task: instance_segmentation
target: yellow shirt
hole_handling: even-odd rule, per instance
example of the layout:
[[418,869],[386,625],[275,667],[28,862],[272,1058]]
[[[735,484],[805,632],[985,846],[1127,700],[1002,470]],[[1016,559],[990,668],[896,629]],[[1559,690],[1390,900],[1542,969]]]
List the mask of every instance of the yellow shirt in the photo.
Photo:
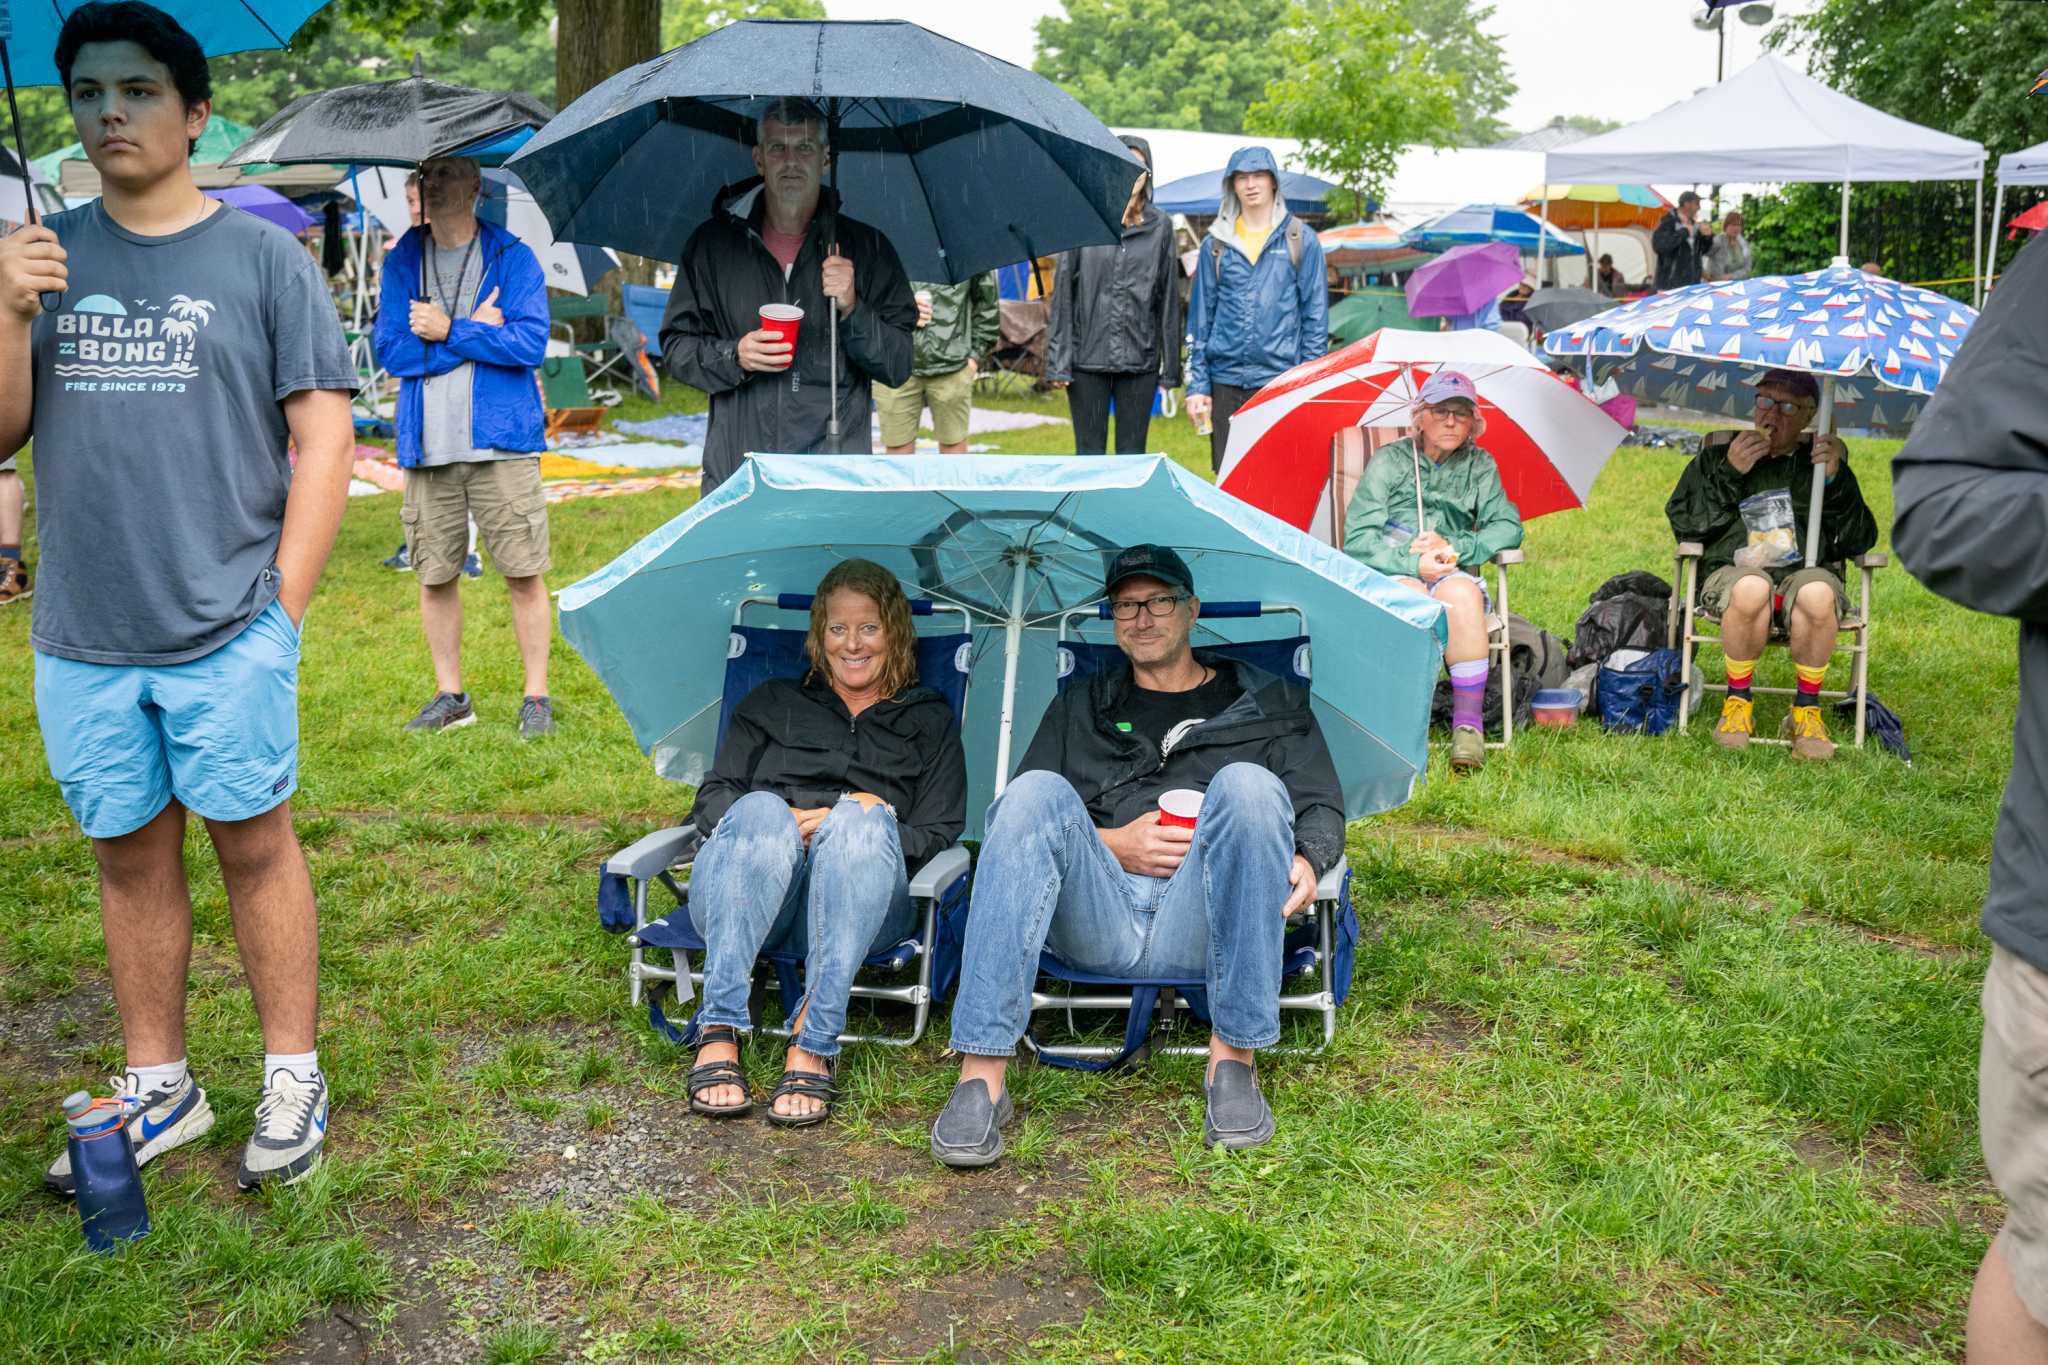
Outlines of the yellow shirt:
[[1256,264],[1265,244],[1269,240],[1272,230],[1270,223],[1267,227],[1254,229],[1241,216],[1234,221],[1233,229],[1236,239],[1244,249],[1249,259]]

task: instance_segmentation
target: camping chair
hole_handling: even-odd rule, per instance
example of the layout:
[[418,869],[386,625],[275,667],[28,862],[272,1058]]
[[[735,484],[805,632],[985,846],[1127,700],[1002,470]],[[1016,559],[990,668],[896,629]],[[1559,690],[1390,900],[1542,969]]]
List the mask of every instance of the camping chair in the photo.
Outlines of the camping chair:
[[[1727,691],[1726,683],[1709,683],[1696,667],[1695,655],[1700,644],[1719,644],[1719,621],[1699,608],[1698,596],[1704,545],[1699,542],[1680,542],[1677,548],[1677,590],[1673,595],[1666,642],[1679,652],[1684,699],[1679,709],[1678,730],[1685,733],[1691,714],[1704,699],[1705,691]],[[1851,656],[1851,684],[1847,690],[1823,690],[1819,696],[1831,700],[1854,699],[1855,747],[1862,748],[1867,731],[1869,638],[1872,622],[1872,586],[1874,571],[1889,564],[1888,554],[1872,553],[1854,557],[1858,597],[1840,623],[1833,655]],[[1752,694],[1795,696],[1797,688],[1751,684]],[[1768,641],[1786,644],[1789,634],[1777,625],[1774,614]],[[1787,745],[1788,739],[1754,736],[1751,743]]]
[[[1202,976],[1123,979],[1077,969],[1044,950],[1039,961],[1039,982],[1031,997],[1032,1023],[1024,1042],[1046,1064],[1090,1071],[1108,1070],[1141,1054],[1207,1056],[1207,1043],[1154,1045],[1154,1030],[1175,1027],[1181,1014],[1207,1023],[1206,981]],[[1282,1012],[1309,1012],[1319,1017],[1321,1040],[1314,1048],[1281,1047],[1278,1051],[1322,1051],[1334,1038],[1337,1011],[1348,995],[1359,925],[1349,898],[1349,863],[1342,859],[1321,876],[1312,902],[1287,923],[1280,980],[1275,983]],[[1297,633],[1277,639],[1203,645],[1205,650],[1308,685],[1309,640],[1299,607],[1250,601],[1203,602],[1201,620],[1292,616]],[[1059,629],[1059,686],[1063,689],[1088,675],[1121,665],[1125,657],[1117,645],[1068,638],[1069,629],[1084,619],[1110,620],[1107,601],[1062,616]],[[1043,1041],[1035,1022],[1041,1013],[1065,1012],[1070,1035],[1076,1010],[1123,1012],[1126,1025],[1122,1045]],[[1289,983],[1308,983],[1308,989],[1289,990]]]
[[658,399],[659,375],[662,363],[659,341],[660,330],[667,310],[669,291],[649,285],[626,283],[621,285],[622,303],[626,319],[637,328],[642,340],[639,356],[641,367],[653,380]]
[[[1343,549],[1344,527],[1350,499],[1376,450],[1403,435],[1394,428],[1362,428],[1351,426],[1340,428],[1332,440],[1328,516],[1334,548]],[[1509,663],[1509,566],[1526,562],[1526,553],[1520,549],[1501,550],[1490,562],[1496,577],[1491,591],[1493,606],[1487,617],[1489,667],[1501,681],[1502,709],[1500,740],[1485,742],[1488,749],[1506,749],[1512,745],[1514,726],[1513,686]]]
[[[551,294],[549,298],[550,336],[568,341],[576,355],[582,358],[588,367],[588,379],[598,380],[610,373],[615,380],[628,378],[632,369],[630,348],[622,346],[612,327],[613,320],[620,316],[612,312],[609,298],[601,292],[583,296]],[[599,336],[595,341],[583,341],[576,337],[574,324],[581,319],[595,319]]]
[[545,411],[545,438],[550,445],[566,434],[584,435],[597,433],[605,410],[593,401],[587,382],[583,359],[573,354],[545,357],[537,373]]
[[999,302],[999,337],[989,354],[989,367],[977,374],[976,385],[995,395],[1004,396],[1031,391],[1043,376],[1048,339],[1047,322],[1049,305],[1045,299],[1003,300]]
[[[686,1003],[703,980],[701,956],[705,946],[686,914],[689,869],[703,841],[694,824],[657,830],[608,858],[599,880],[599,919],[607,930],[630,933],[629,998],[634,1006],[646,1002],[650,1024],[658,1033],[686,1047],[695,1044],[695,1019],[679,1026],[666,1019],[658,999],[663,988],[673,988]],[[865,959],[864,972],[885,974],[882,983],[855,981],[852,998],[908,1005],[912,1012],[907,1034],[842,1032],[842,1043],[871,1042],[908,1047],[923,1035],[933,1001],[950,991],[958,975],[968,898],[969,856],[955,843],[913,870],[908,886],[919,924],[914,935]],[[809,593],[744,599],[734,612],[717,735],[721,744],[735,707],[755,687],[772,677],[801,677],[808,666],[802,650],[806,629],[744,625],[747,608],[808,613],[813,599]],[[918,598],[911,603],[914,617],[958,612],[962,623],[956,632],[918,637],[919,678],[945,695],[958,717],[964,715],[971,644],[965,613]],[[777,984],[785,1023],[761,1031],[784,1038],[801,998],[801,954],[764,953]],[[659,883],[674,900],[664,917],[649,918],[649,890]],[[650,950],[666,950],[673,966],[658,966],[649,956]],[[692,968],[687,954],[701,954]]]

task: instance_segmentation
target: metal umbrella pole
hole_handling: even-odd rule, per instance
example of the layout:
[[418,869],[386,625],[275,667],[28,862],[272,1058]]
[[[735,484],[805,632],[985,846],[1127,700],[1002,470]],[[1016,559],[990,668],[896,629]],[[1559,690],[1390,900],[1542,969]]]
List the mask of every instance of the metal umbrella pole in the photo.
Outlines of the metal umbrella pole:
[[[1805,551],[1804,565],[1810,568],[1819,565],[1822,513],[1826,475],[1825,465],[1817,462],[1812,467],[1809,514]],[[1820,400],[1816,424],[1816,434],[1832,434],[1834,399],[1833,376],[1822,376]]]
[[[828,436],[833,450],[837,451],[841,429],[838,402],[838,345],[837,328],[838,314],[836,302],[828,297],[826,301],[828,316],[830,377],[829,382],[830,411],[828,421]],[[839,151],[839,113],[837,96],[828,100],[827,129],[829,152],[829,178],[837,201],[837,167]],[[835,203],[832,218],[832,241],[830,252],[835,258],[839,253],[837,235],[839,204]]]
[[[8,0],[0,0],[0,79],[4,79],[9,112],[23,186],[27,225],[35,225],[39,220],[36,209],[33,179],[24,144],[15,86],[12,76],[9,45],[12,35],[11,15]],[[45,292],[39,295],[44,312],[56,312],[61,305],[61,293]]]

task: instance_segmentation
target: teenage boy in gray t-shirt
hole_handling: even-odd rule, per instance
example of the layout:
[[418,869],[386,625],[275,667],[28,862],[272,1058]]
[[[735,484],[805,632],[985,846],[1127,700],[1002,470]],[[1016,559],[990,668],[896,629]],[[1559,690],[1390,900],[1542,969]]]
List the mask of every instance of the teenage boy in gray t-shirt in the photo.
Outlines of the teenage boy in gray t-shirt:
[[[36,703],[50,768],[97,856],[104,937],[127,1056],[114,1088],[140,1161],[205,1134],[215,1116],[187,1066],[183,1018],[193,919],[181,852],[188,809],[204,819],[216,851],[264,1039],[263,1095],[239,1173],[242,1187],[296,1179],[318,1160],[327,1123],[327,1086],[317,1060],[317,926],[312,887],[288,804],[297,782],[297,685],[300,627],[341,520],[353,443],[348,398],[355,381],[333,305],[313,260],[286,232],[202,196],[189,173],[189,149],[210,118],[210,74],[198,43],[165,14],[144,3],[81,5],[64,24],[55,54],[78,136],[104,184],[101,200],[0,239],[0,452],[14,452],[34,435],[42,567],[32,618]],[[59,1156],[45,1182],[63,1194],[74,1188],[68,1157]]]

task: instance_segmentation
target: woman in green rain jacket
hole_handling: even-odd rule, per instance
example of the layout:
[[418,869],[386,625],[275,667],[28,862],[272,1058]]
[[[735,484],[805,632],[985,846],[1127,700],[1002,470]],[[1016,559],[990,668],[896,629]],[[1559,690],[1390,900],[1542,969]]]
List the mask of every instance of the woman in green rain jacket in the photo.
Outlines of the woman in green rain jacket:
[[[1445,656],[1453,687],[1452,766],[1459,770],[1483,766],[1482,702],[1488,675],[1487,597],[1477,570],[1501,550],[1519,547],[1524,536],[1519,513],[1504,491],[1493,458],[1476,443],[1485,430],[1478,414],[1476,385],[1463,373],[1440,369],[1421,386],[1413,436],[1380,449],[1369,463],[1347,509],[1344,548],[1355,559],[1430,595],[1447,609],[1448,635]],[[1423,525],[1415,526],[1419,500]]]

